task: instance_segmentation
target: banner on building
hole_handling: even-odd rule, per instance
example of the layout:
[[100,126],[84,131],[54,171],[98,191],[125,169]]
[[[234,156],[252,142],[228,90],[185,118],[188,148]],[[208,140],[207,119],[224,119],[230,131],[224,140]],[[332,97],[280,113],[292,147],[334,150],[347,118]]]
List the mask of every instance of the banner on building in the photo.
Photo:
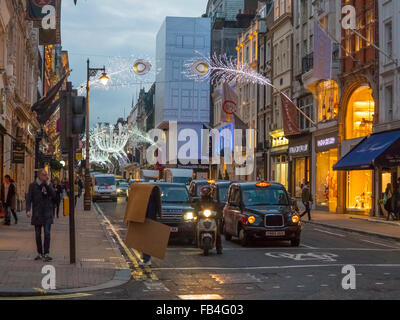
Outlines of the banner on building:
[[317,21],[314,24],[314,56],[313,77],[319,80],[331,80],[332,62],[332,55],[333,45],[331,40],[327,34],[322,30]]
[[27,0],[27,15],[26,19],[32,21],[36,21],[41,23],[43,19],[48,14],[42,12],[44,7],[49,5],[55,7],[53,8],[57,8],[58,2],[57,0]]
[[281,93],[280,96],[281,96],[282,108],[283,130],[284,129],[285,136],[289,136],[296,135],[301,133],[300,128],[299,130],[298,119],[297,108],[290,99],[287,98],[287,96]]
[[221,118],[221,122],[228,122],[232,123],[234,119],[233,120],[233,115],[238,111],[238,107],[239,99],[236,93],[232,87],[227,83],[223,83],[222,94],[222,99]]

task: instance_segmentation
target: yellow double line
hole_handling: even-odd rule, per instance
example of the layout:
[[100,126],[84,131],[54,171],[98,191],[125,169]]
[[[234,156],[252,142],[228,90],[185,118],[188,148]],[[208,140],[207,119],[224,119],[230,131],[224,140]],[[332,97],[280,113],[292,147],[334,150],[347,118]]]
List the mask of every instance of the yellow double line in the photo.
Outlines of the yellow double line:
[[127,256],[132,263],[134,268],[131,273],[133,280],[149,280],[147,279],[155,280],[159,280],[157,276],[153,272],[150,267],[145,266],[144,268],[140,268],[138,261],[141,261],[140,254],[137,250],[133,249],[129,249],[125,244],[118,233],[115,228],[110,221],[105,215],[101,209],[97,204],[94,204],[99,213],[100,213],[109,226],[111,230],[124,250]]

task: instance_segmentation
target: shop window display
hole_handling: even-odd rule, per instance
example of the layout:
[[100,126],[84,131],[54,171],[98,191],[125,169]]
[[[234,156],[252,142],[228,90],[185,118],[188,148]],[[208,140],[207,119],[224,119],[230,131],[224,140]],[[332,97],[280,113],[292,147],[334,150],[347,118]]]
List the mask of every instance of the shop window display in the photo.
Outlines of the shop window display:
[[277,157],[273,166],[273,173],[272,171],[273,177],[273,181],[279,183],[283,185],[287,188],[288,174],[288,164],[286,161],[285,157]]
[[306,171],[305,173],[306,163],[306,159],[304,158],[297,158],[299,159],[295,159],[295,171],[294,173],[295,197],[300,198],[301,198],[302,191],[302,187],[304,182]]
[[337,204],[337,172],[333,171],[333,167],[337,162],[338,158],[337,157],[338,149],[332,149],[325,152],[321,152],[317,154],[316,195],[316,205],[321,206],[328,207],[330,212],[336,212]]
[[353,139],[370,135],[372,132],[373,121],[375,109],[375,103],[372,96],[372,89],[368,86],[364,85],[355,90],[350,99],[348,105],[346,119],[346,140]]
[[363,170],[361,171],[349,171],[347,178],[347,210],[352,211],[356,211],[364,213],[368,215],[370,210],[372,206],[372,189],[373,171],[369,170]]
[[337,118],[338,113],[339,99],[339,91],[337,83],[332,80],[322,82],[318,85],[317,89],[318,101],[318,121],[323,122]]

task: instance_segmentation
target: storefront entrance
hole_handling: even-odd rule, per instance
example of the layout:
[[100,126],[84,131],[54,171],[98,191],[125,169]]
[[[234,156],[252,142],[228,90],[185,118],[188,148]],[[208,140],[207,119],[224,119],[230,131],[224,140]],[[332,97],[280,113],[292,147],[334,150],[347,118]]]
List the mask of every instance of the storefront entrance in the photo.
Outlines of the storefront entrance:
[[337,206],[337,173],[333,170],[333,166],[337,163],[338,157],[338,149],[331,149],[328,151],[317,153],[316,162],[316,193],[315,197],[317,206],[327,208],[331,212],[336,212]]

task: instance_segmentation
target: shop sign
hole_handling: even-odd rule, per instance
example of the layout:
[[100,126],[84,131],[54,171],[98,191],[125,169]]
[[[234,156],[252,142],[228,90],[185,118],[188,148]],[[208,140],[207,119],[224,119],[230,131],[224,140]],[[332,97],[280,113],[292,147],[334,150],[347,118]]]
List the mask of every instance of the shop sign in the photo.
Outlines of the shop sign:
[[24,164],[25,160],[25,147],[26,147],[24,143],[18,143],[14,142],[12,145],[12,163],[17,164]]
[[336,139],[335,137],[332,137],[324,139],[321,140],[317,140],[317,146],[320,148],[330,146],[336,144]]
[[309,145],[307,144],[303,144],[305,145],[301,145],[290,147],[289,150],[289,154],[293,155],[301,153],[308,153],[309,149]]

